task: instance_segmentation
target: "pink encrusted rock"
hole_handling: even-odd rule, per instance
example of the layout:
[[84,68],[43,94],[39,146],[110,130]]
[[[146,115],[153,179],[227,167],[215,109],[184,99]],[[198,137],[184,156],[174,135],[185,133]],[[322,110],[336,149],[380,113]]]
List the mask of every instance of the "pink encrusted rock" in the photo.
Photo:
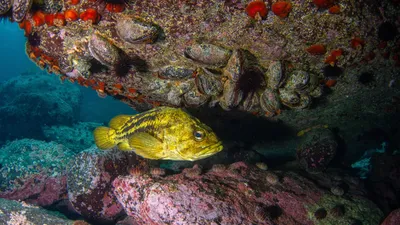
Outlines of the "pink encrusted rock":
[[[114,192],[118,200],[123,206],[128,216],[139,224],[153,225],[158,224],[245,224],[315,224],[317,219],[312,217],[314,208],[327,207],[332,203],[343,204],[346,209],[356,208],[351,201],[345,200],[341,201],[339,197],[332,195],[329,190],[324,190],[320,188],[311,181],[293,172],[281,172],[263,171],[254,166],[239,162],[226,167],[226,169],[212,170],[198,174],[196,170],[196,176],[186,176],[190,170],[186,170],[179,174],[163,177],[152,177],[148,175],[136,176],[120,176],[113,181]],[[357,219],[363,219],[369,211],[380,212],[374,205],[364,204],[369,206],[359,212],[352,212],[342,217],[341,219],[347,216]],[[266,182],[267,176],[274,172],[279,179],[274,185]],[[381,218],[367,219],[365,224],[377,224]],[[357,195],[357,202],[368,201]],[[354,196],[345,196],[349,199]],[[193,169],[198,170],[197,165]]]
[[60,200],[66,199],[67,188],[66,175],[55,177],[48,177],[47,175],[39,174],[35,174],[28,178],[24,179],[22,187],[12,190],[13,191],[0,192],[0,198],[3,198],[11,200],[23,200],[31,204],[42,206],[48,206]]
[[396,225],[400,224],[400,208],[398,209],[397,209],[391,212],[381,224],[382,225]]
[[96,221],[100,223],[105,222],[112,222],[119,216],[124,213],[121,205],[116,199],[112,190],[111,182],[119,175],[126,175],[128,170],[129,165],[136,162],[136,156],[120,151],[104,151],[93,148],[85,151],[76,156],[68,172],[68,197],[74,209],[83,216],[89,220]]

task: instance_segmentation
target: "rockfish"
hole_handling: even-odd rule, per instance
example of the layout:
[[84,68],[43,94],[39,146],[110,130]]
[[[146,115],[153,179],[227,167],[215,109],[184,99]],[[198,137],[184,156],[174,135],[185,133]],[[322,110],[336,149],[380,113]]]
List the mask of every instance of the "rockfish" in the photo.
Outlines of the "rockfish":
[[97,127],[94,131],[94,137],[97,147],[101,149],[108,149],[118,145],[119,150],[128,151],[134,151],[136,154],[149,159],[182,160],[194,161],[205,158],[215,154],[223,149],[221,142],[211,128],[201,122],[181,109],[166,107],[159,107],[136,115],[119,115],[113,118],[109,123],[109,127]]

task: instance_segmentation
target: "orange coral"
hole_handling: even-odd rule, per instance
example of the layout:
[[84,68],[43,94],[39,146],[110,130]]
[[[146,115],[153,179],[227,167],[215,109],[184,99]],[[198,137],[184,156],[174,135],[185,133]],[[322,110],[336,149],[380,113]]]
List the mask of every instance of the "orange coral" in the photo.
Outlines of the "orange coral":
[[32,30],[32,23],[31,25],[30,21],[25,21],[24,26],[25,34],[26,36],[30,34],[31,34]]
[[68,2],[72,5],[76,5],[79,4],[80,0],[70,0],[70,2]]
[[79,19],[79,16],[77,12],[75,11],[77,10],[72,9],[68,9],[70,10],[66,10],[64,13],[65,19],[67,21],[75,21]]
[[337,58],[341,56],[342,56],[343,52],[343,50],[341,49],[336,49],[331,51],[331,55]]
[[55,16],[53,21],[54,25],[59,27],[60,26],[64,26],[66,24],[65,17],[63,13],[57,13]]
[[340,6],[339,5],[335,5],[331,7],[330,7],[328,11],[330,11],[328,12],[332,14],[336,14],[340,13]]
[[254,0],[248,4],[245,10],[248,15],[249,16],[254,19],[259,19],[264,18],[267,16],[268,10],[265,3],[261,0]]
[[330,88],[331,87],[335,86],[337,82],[337,80],[335,79],[329,79],[325,81],[325,86]]
[[319,8],[326,8],[330,7],[333,3],[333,0],[313,0],[313,3]]
[[52,26],[54,25],[54,21],[55,15],[53,14],[46,14],[45,17],[45,22],[48,26]]
[[97,10],[92,8],[88,8],[87,10],[80,14],[80,19],[82,19],[84,21],[91,21],[92,25],[93,24],[97,23],[100,19],[100,15],[97,11]]
[[33,14],[32,19],[34,22],[34,26],[38,27],[39,26],[43,25],[45,22],[45,15],[42,11],[38,10],[40,11],[37,11]]
[[291,7],[291,3],[282,1],[278,2],[277,2],[272,5],[272,12],[276,15],[282,18],[288,17],[287,16],[291,10],[292,6]]
[[313,55],[321,55],[325,54],[326,50],[324,46],[325,45],[319,44],[316,44],[312,45],[308,48],[305,50],[309,53]]
[[364,46],[365,42],[361,39],[357,37],[354,37],[351,41],[351,47],[354,49],[360,49]]
[[117,4],[111,3],[107,3],[106,5],[106,9],[110,12],[114,12],[116,13],[124,11],[125,7],[123,4]]

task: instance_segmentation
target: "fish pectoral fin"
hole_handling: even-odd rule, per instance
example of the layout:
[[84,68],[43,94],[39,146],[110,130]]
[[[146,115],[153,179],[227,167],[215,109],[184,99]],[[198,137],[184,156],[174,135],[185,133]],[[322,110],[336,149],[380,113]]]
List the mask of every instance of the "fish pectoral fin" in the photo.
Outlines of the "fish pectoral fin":
[[93,133],[96,146],[101,149],[108,149],[114,147],[116,144],[114,136],[115,136],[115,130],[111,128],[105,127],[97,127],[94,131]]
[[110,127],[114,129],[118,130],[130,120],[132,116],[128,115],[118,115],[111,119],[109,123],[109,127]]
[[128,142],[126,141],[122,141],[124,142],[120,142],[118,145],[119,150],[124,151],[129,151],[133,150],[130,146]]
[[163,143],[159,140],[153,136],[147,133],[141,132],[132,135],[129,139],[129,146],[134,149],[135,153],[145,158],[152,159],[159,159],[162,157]]

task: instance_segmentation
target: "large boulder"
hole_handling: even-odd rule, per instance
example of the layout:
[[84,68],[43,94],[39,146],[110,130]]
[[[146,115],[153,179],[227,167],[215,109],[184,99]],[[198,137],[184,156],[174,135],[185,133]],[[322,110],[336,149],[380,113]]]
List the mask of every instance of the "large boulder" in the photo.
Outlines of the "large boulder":
[[311,224],[335,225],[340,224],[353,224],[362,220],[362,224],[374,225],[378,224],[384,215],[375,204],[361,195],[349,192],[333,191],[321,188],[311,180],[293,172],[267,171],[239,162],[228,166],[216,165],[209,171],[203,173],[198,166],[184,170],[182,173],[165,177],[150,176],[145,174],[133,174],[129,176],[119,176],[113,183],[115,195],[130,217],[139,224],[162,224],[166,223],[177,224],[183,223],[196,224]]
[[79,113],[79,106],[81,99],[81,94],[79,88],[69,83],[62,85],[58,80],[43,73],[41,74],[33,74],[21,75],[11,79],[0,85],[0,96],[2,96],[0,100],[0,123],[2,128],[0,131],[0,141],[8,140],[12,140],[16,138],[29,138],[44,139],[42,127],[58,124],[70,125],[77,120]]

